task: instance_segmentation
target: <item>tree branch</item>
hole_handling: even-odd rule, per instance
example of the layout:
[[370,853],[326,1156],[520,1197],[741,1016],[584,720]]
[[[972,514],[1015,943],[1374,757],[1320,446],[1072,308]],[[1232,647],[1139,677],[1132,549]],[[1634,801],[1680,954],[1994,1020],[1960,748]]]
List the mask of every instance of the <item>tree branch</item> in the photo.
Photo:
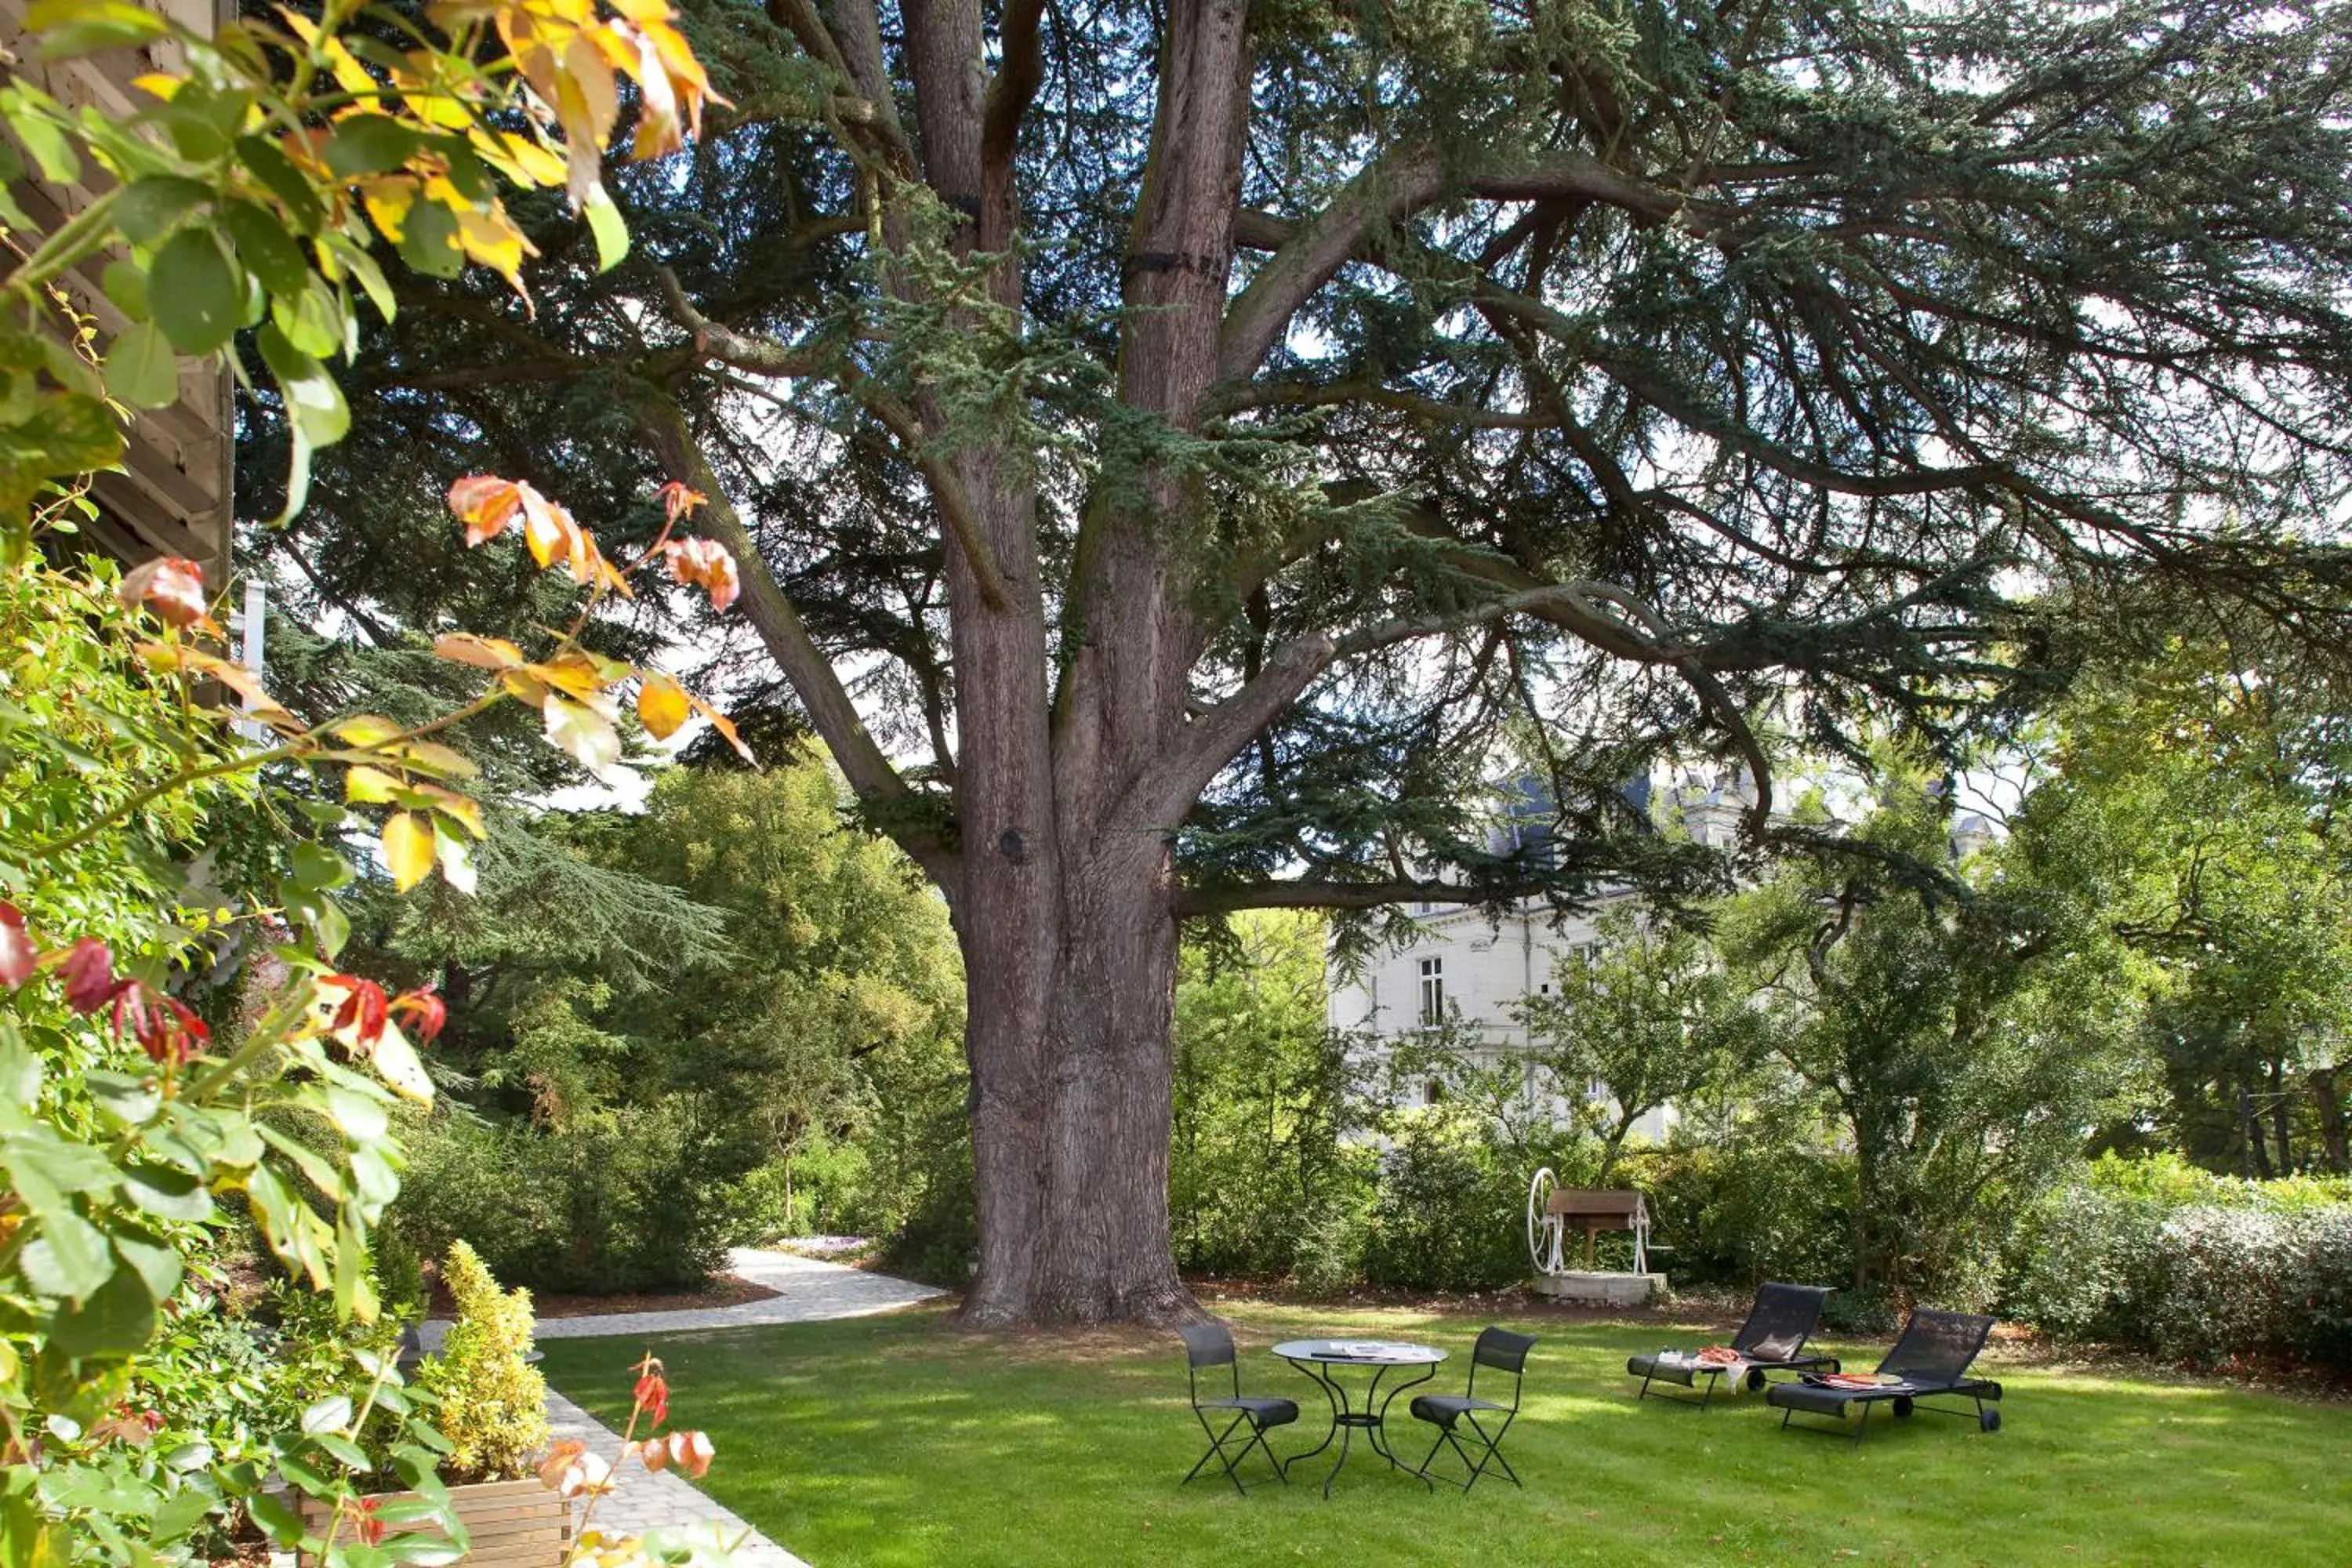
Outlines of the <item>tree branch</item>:
[[1207,888],[1178,888],[1172,896],[1177,914],[1183,917],[1207,916],[1253,909],[1363,910],[1412,901],[1463,906],[1497,903],[1542,895],[1557,890],[1551,880],[1533,879],[1472,886],[1401,877],[1375,882],[1353,882],[1319,879],[1302,879],[1255,884],[1228,884]]
[[[746,612],[855,792],[871,805],[911,801],[914,794],[872,738],[831,662],[817,647],[792,603],[768,568],[677,404],[665,393],[641,383],[631,400],[631,412],[673,479],[702,493],[708,501],[696,521],[699,530],[729,549],[736,558]],[[892,835],[942,888],[952,888],[957,857],[941,838],[911,827],[893,826]]]

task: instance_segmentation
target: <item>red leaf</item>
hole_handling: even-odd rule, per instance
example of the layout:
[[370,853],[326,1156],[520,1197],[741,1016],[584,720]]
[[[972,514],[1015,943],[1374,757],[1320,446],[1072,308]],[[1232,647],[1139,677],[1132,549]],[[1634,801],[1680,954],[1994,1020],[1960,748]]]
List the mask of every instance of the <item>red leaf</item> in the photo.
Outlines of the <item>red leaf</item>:
[[127,608],[148,607],[169,625],[183,627],[207,621],[207,605],[201,569],[194,561],[176,557],[162,557],[143,563],[127,573],[118,585],[117,596]]
[[22,984],[34,972],[37,956],[21,911],[11,903],[0,901],[0,987],[14,988]]
[[447,1009],[444,1000],[432,988],[427,987],[402,994],[390,1004],[392,1014],[408,1016],[419,1044],[428,1044],[435,1039],[446,1025]]
[[382,1037],[390,1010],[383,989],[374,983],[351,975],[339,974],[329,976],[324,983],[344,990],[344,999],[332,1016],[330,1030],[349,1044],[373,1046]]
[[708,497],[681,483],[674,481],[661,487],[656,495],[663,504],[667,520],[673,524],[707,502]]
[[117,988],[110,968],[110,954],[106,945],[95,938],[84,937],[78,941],[63,961],[62,971],[68,1005],[81,1014],[95,1014],[115,998]]

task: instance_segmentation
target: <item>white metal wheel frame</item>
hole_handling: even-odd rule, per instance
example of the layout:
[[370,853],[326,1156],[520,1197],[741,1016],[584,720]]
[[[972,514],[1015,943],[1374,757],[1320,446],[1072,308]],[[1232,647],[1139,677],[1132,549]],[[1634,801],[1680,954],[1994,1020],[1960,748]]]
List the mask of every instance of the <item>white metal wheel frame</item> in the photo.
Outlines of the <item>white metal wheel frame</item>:
[[1558,1184],[1549,1167],[1538,1169],[1530,1185],[1527,1216],[1527,1237],[1529,1252],[1538,1276],[1553,1277],[1565,1272],[1562,1256],[1564,1223],[1561,1217],[1549,1212],[1549,1200]]

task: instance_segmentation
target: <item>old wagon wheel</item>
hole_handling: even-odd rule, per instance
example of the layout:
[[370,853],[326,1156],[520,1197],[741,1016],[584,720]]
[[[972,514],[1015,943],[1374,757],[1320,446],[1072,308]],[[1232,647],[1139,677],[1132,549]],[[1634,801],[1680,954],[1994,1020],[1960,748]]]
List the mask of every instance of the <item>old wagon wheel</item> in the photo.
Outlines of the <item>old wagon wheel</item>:
[[1539,1169],[1531,1182],[1527,1214],[1527,1241],[1534,1266],[1538,1275],[1551,1275],[1561,1271],[1560,1244],[1561,1222],[1549,1213],[1549,1203],[1558,1183],[1549,1167]]

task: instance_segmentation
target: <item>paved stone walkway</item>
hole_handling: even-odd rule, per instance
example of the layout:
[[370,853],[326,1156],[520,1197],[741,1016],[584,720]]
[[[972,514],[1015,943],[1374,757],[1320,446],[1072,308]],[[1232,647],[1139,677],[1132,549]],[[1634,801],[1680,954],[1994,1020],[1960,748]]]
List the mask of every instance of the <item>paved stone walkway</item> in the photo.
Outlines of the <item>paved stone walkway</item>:
[[643,1312],[544,1320],[534,1326],[537,1339],[610,1337],[811,1321],[866,1315],[935,1298],[944,1293],[932,1287],[817,1259],[756,1248],[737,1248],[732,1252],[731,1272],[779,1292],[776,1297],[724,1307],[688,1310]]
[[[731,1271],[779,1292],[775,1297],[727,1307],[547,1320],[534,1326],[539,1339],[615,1337],[743,1328],[867,1315],[940,1296],[937,1289],[845,1266],[763,1249],[737,1248],[732,1255]],[[632,1535],[656,1530],[711,1545],[744,1542],[730,1560],[743,1568],[809,1568],[803,1561],[755,1531],[675,1472],[649,1473],[635,1464],[622,1468],[616,1490],[599,1504],[592,1524],[601,1531]],[[551,1388],[547,1402],[553,1438],[576,1438],[608,1458],[619,1451],[620,1436]],[[428,1321],[421,1331],[428,1348],[436,1348],[448,1324]]]
[[[634,1461],[619,1469],[615,1490],[598,1503],[590,1525],[601,1533],[635,1536],[658,1531],[667,1538],[710,1547],[736,1547],[729,1561],[739,1568],[810,1568],[803,1561],[781,1547],[674,1471],[649,1473]],[[621,1437],[558,1392],[549,1389],[548,1415],[552,1440],[577,1439],[608,1459],[619,1452]]]

